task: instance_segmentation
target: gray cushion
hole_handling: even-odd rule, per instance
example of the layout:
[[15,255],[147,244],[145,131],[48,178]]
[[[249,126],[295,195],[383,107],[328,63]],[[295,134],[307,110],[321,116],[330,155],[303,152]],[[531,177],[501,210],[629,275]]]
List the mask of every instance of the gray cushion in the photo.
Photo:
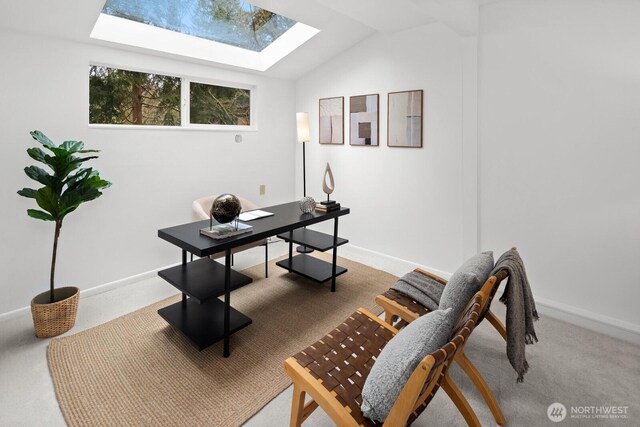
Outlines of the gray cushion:
[[452,308],[452,318],[456,321],[464,309],[475,293],[479,291],[482,286],[489,277],[494,265],[493,256],[493,252],[489,251],[480,253],[472,257],[462,264],[451,277],[444,289],[439,304],[440,309]]
[[454,319],[451,315],[451,309],[430,312],[414,321],[398,333],[384,348],[375,362],[363,386],[361,410],[365,416],[373,420],[383,422],[386,418],[409,378],[419,363],[424,357],[438,349],[448,342]]

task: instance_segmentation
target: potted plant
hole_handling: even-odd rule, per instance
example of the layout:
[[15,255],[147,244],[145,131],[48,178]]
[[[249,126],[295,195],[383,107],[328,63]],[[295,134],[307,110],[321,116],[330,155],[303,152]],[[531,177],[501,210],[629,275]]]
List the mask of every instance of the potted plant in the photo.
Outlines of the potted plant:
[[37,146],[26,150],[31,158],[48,166],[52,170],[51,174],[38,166],[29,166],[24,169],[27,176],[43,185],[40,189],[25,188],[17,192],[22,196],[34,199],[41,209],[28,209],[27,213],[30,217],[41,220],[55,222],[55,227],[50,275],[50,290],[37,295],[31,302],[32,313],[36,335],[41,338],[60,335],[72,328],[75,323],[79,293],[79,289],[75,287],[66,287],[55,289],[54,281],[58,241],[64,218],[70,213],[76,210],[82,203],[93,200],[102,195],[101,190],[109,187],[111,183],[101,178],[98,172],[90,168],[82,167],[84,162],[99,157],[95,155],[80,157],[75,154],[96,153],[100,150],[86,150],[82,141],[66,141],[58,146],[40,131],[32,131],[30,135],[52,154],[48,154]]

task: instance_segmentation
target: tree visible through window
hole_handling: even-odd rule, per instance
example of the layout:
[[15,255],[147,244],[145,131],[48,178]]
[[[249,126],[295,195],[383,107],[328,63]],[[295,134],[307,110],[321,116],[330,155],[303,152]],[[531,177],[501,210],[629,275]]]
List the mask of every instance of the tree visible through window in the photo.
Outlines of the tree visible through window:
[[149,125],[180,126],[181,116],[181,79],[177,77],[123,70],[101,66],[91,65],[89,80],[90,85],[89,92],[90,97],[89,116],[89,124],[116,124]]
[[250,90],[246,89],[212,85],[190,82],[190,123],[197,124],[234,125],[246,126],[250,126]]

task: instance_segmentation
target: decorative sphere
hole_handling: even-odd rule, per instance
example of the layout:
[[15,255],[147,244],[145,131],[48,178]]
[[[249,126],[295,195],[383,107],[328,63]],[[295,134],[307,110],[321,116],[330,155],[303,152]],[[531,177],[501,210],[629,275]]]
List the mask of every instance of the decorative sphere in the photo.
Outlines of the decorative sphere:
[[210,213],[216,221],[222,224],[231,222],[233,220],[240,214],[242,208],[240,200],[235,195],[226,193],[219,196],[213,201]]
[[309,213],[315,210],[316,205],[316,201],[311,197],[307,196],[302,199],[299,203],[300,210],[304,213]]

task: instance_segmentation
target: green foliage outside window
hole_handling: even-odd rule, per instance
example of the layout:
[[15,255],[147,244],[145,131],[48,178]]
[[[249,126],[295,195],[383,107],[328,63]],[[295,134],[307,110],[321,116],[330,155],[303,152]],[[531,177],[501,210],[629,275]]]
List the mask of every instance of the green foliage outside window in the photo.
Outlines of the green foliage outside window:
[[246,89],[211,85],[191,82],[190,87],[190,123],[197,124],[234,125],[246,126],[250,126],[250,91]]
[[90,66],[89,87],[90,100],[89,119],[90,124],[116,124],[180,126],[181,84],[181,78],[154,74],[136,72],[92,65]]

